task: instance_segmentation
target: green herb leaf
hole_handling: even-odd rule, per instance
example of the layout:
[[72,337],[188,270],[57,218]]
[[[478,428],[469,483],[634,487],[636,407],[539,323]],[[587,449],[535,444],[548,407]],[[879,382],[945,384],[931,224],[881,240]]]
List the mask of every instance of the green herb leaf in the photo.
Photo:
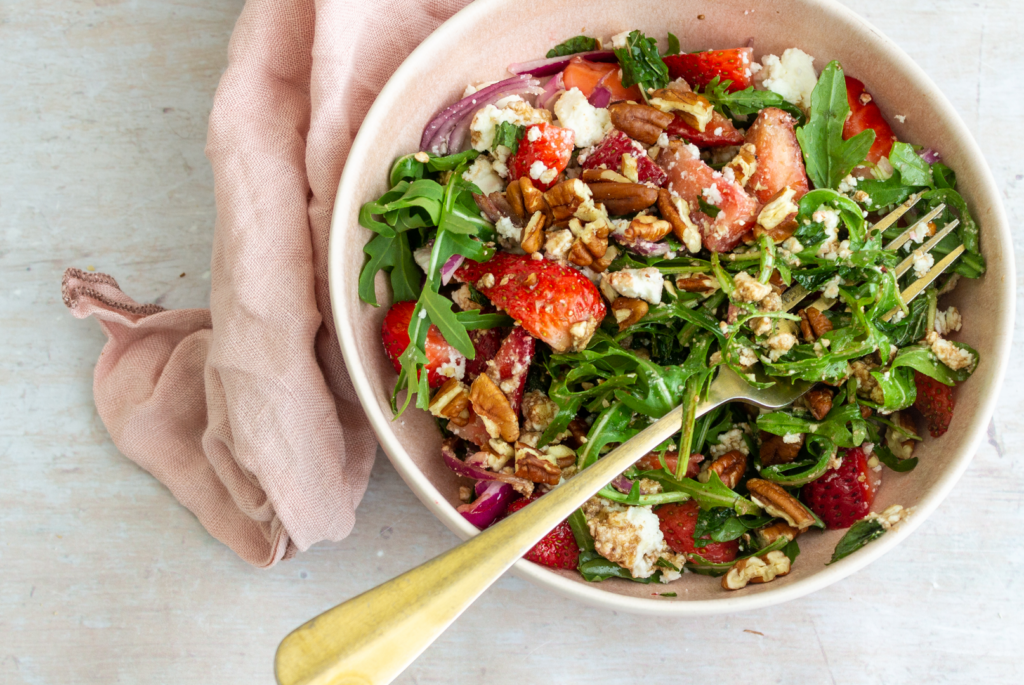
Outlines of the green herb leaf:
[[518,150],[519,143],[525,133],[526,127],[510,122],[503,121],[495,127],[494,141],[493,146],[495,148],[502,145],[510,149],[513,156]]
[[484,313],[478,310],[458,311],[456,317],[461,325],[467,330],[488,329],[513,326],[515,322],[512,318],[505,314],[499,313]]
[[592,51],[597,49],[597,43],[596,39],[583,35],[578,35],[563,42],[557,45],[546,53],[546,58],[551,58],[570,55],[582,52]]
[[827,565],[842,559],[883,535],[886,531],[878,521],[864,519],[852,525],[837,545],[831,559]]
[[666,473],[664,469],[640,473],[641,477],[658,481],[662,485],[664,492],[681,492],[687,494],[700,504],[702,509],[711,509],[717,507],[733,508],[738,515],[758,515],[762,513],[760,508],[748,499],[741,496],[724,485],[717,474],[713,472],[708,483],[701,483],[695,480],[688,478],[677,479]]
[[642,92],[646,98],[647,90],[664,88],[670,80],[667,67],[662,60],[659,54],[656,39],[646,37],[641,31],[633,30],[626,39],[626,47],[614,50],[622,71],[622,83],[625,88],[639,83]]
[[867,129],[844,141],[842,135],[843,126],[849,111],[843,70],[837,61],[832,61],[824,68],[812,93],[810,119],[805,125],[797,129],[796,133],[805,159],[807,173],[816,188],[837,188],[841,180],[858,164],[863,161],[875,138],[874,130]]
[[707,202],[702,197],[698,197],[698,204],[701,212],[707,215],[713,219],[717,217],[722,210],[718,207]]
[[857,190],[865,192],[868,196],[862,203],[870,210],[881,210],[887,207],[900,204],[907,200],[911,194],[922,188],[904,185],[899,174],[893,174],[890,178],[883,180],[868,179],[860,181],[857,186]]
[[894,142],[889,157],[890,163],[899,173],[903,184],[907,186],[923,186],[934,187],[933,175],[930,165],[921,158],[910,144],[900,142]]
[[731,93],[728,89],[732,82],[716,76],[701,93],[722,115],[742,124],[747,124],[746,118],[751,115],[755,115],[768,106],[781,109],[789,113],[797,119],[798,124],[803,124],[805,120],[804,113],[798,107],[787,101],[780,95],[772,91],[764,90],[756,90],[751,86],[743,90]]
[[670,32],[667,35],[667,49],[664,55],[667,56],[680,54],[680,43],[678,38]]

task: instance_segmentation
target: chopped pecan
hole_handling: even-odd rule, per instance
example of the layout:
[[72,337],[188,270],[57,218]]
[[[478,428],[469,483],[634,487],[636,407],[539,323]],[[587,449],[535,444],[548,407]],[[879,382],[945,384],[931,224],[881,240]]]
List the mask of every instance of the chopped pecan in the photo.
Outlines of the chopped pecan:
[[757,169],[756,147],[752,144],[748,143],[742,146],[736,155],[725,167],[732,170],[736,181],[741,186],[745,186],[748,180],[753,176]]
[[543,197],[551,209],[552,215],[555,221],[569,220],[584,202],[591,199],[592,195],[589,187],[579,178],[562,181],[544,193]]
[[450,378],[439,388],[429,403],[428,410],[435,417],[448,419],[457,426],[465,426],[469,420],[469,414],[470,394],[465,384],[455,378]]
[[860,413],[863,419],[867,419],[871,417],[874,413],[872,408],[865,405],[860,405]]
[[641,184],[608,182],[597,182],[588,184],[592,192],[594,203],[603,203],[609,215],[617,215],[632,214],[655,204],[658,198],[658,190]]
[[574,218],[569,221],[569,229],[576,239],[571,248],[568,258],[570,262],[579,266],[589,266],[596,260],[604,256],[608,248],[608,238],[610,231],[608,223],[603,220],[594,221],[583,225],[578,219]]
[[558,407],[543,391],[533,390],[524,395],[521,405],[521,411],[523,418],[522,430],[532,432],[542,432],[547,429],[557,413]]
[[517,181],[513,181],[507,185],[505,192],[506,199],[510,206],[514,215],[518,218],[520,224],[525,223],[527,217],[522,188],[521,184]]
[[781,518],[790,525],[802,531],[808,528],[815,523],[815,518],[803,504],[776,483],[761,479],[749,479],[746,484],[753,502],[764,509],[769,515]]
[[620,102],[609,106],[608,109],[613,126],[629,136],[647,145],[653,145],[657,143],[659,137],[673,120],[673,116],[647,105]]
[[708,466],[709,470],[717,473],[725,486],[731,489],[735,488],[746,471],[747,465],[747,456],[738,450],[731,450],[715,460]]
[[550,485],[557,485],[561,475],[560,468],[549,460],[538,450],[522,443],[516,443],[515,450],[515,476],[536,483],[542,483]]
[[710,293],[719,288],[718,280],[709,275],[700,273],[693,274],[680,274],[676,276],[675,284],[678,289],[684,292],[693,292]]
[[639,321],[648,313],[649,309],[648,303],[642,300],[633,298],[619,297],[612,302],[611,309],[614,316],[618,324],[620,333],[626,329]]
[[632,182],[621,174],[615,171],[601,168],[595,168],[593,169],[583,169],[581,176],[582,180],[588,183],[605,181],[609,182],[628,183]]
[[701,230],[693,223],[690,217],[688,204],[678,196],[673,196],[669,190],[662,188],[658,190],[657,206],[663,218],[669,222],[677,239],[684,244],[689,251],[695,253],[700,251],[702,244]]
[[662,112],[669,113],[678,112],[680,117],[689,125],[703,133],[713,117],[714,109],[710,102],[704,97],[691,91],[683,92],[679,90],[666,88],[654,91],[651,95],[649,101],[652,106]]
[[806,400],[812,415],[816,420],[821,421],[831,411],[833,399],[833,392],[826,388],[814,389],[807,393]]
[[577,456],[575,451],[566,445],[549,445],[542,449],[543,452],[549,460],[553,459],[560,469],[564,469],[575,464],[577,460]]
[[820,337],[826,333],[832,331],[833,327],[829,319],[815,307],[807,307],[804,311],[815,336]]
[[532,254],[539,251],[543,245],[545,236],[543,229],[546,223],[546,217],[543,213],[538,211],[533,214],[522,233],[521,248],[528,254]]
[[776,435],[761,431],[760,435],[761,443],[759,454],[762,467],[792,462],[797,456],[803,443],[802,439],[796,443],[786,443],[783,436]]
[[766,234],[776,242],[782,242],[791,237],[798,227],[797,216],[799,208],[793,201],[795,190],[787,185],[777,192],[764,206],[758,214],[757,222],[754,228],[754,235],[758,238]]
[[780,538],[784,538],[791,541],[797,538],[802,531],[782,521],[778,521],[756,531],[755,535],[760,546],[764,547],[774,543]]
[[474,381],[470,389],[470,400],[476,414],[480,416],[489,435],[495,438],[500,437],[507,442],[514,442],[519,436],[519,430],[518,419],[507,397],[500,388],[485,372],[479,375]]
[[736,590],[744,588],[748,583],[760,584],[772,581],[777,577],[787,576],[791,569],[791,563],[789,558],[783,551],[775,550],[762,555],[748,557],[740,560],[722,577],[721,586],[727,590]]
[[578,450],[586,443],[589,427],[582,419],[575,418],[566,426],[571,436],[563,442]]
[[649,215],[641,215],[634,218],[624,232],[623,236],[627,241],[632,242],[638,239],[642,239],[654,242],[659,241],[672,232],[673,228],[671,222]]
[[544,193],[535,187],[529,177],[523,176],[518,180],[523,198],[525,213],[531,216],[538,211],[542,212],[550,218],[552,218],[552,212],[547,202],[544,198]]
[[605,271],[615,259],[618,254],[618,249],[613,245],[608,245],[607,249],[604,255],[598,259],[595,259],[589,268],[596,273],[601,273]]

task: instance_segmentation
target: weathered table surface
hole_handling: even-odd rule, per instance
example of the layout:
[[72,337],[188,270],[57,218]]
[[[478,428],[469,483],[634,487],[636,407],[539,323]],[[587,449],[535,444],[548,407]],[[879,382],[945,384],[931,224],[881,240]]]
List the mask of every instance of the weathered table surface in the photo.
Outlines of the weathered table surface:
[[[0,228],[0,271],[6,284],[0,296],[0,531],[0,681],[7,683],[271,683],[273,650],[287,631],[318,612],[450,548],[457,539],[427,512],[380,454],[353,535],[338,544],[323,544],[268,571],[254,570],[206,533],[162,486],[117,452],[97,417],[91,398],[91,373],[104,339],[96,323],[73,320],[60,301],[59,282],[65,266],[91,267],[114,275],[134,297],[172,307],[206,306],[214,209],[211,172],[203,154],[207,116],[241,0],[201,3],[182,0],[7,0],[0,9]],[[619,683],[675,674],[764,682],[1007,682],[1018,667],[1024,642],[1024,548],[1021,527],[1024,467],[1011,446],[1024,437],[1024,367],[1012,367],[987,442],[947,501],[905,544],[859,574],[812,596],[778,607],[746,614],[684,621],[613,615],[569,601],[511,577],[503,579],[401,678],[404,683]],[[1024,177],[1015,140],[1024,106],[1024,55],[1020,48],[1024,8],[1014,0],[967,3],[950,0],[864,0],[847,3],[904,47],[952,99],[987,155],[1015,226],[1024,222]]]

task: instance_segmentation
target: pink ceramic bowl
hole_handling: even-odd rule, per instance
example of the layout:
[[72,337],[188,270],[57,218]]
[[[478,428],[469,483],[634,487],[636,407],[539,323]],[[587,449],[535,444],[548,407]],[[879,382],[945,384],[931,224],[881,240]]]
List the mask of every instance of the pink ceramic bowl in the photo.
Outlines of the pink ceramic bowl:
[[[395,422],[388,404],[396,373],[382,351],[380,328],[391,295],[382,277],[377,282],[378,310],[363,303],[357,297],[357,278],[365,258],[360,248],[372,235],[357,222],[359,206],[385,192],[389,167],[396,157],[417,150],[421,131],[434,112],[459,99],[466,84],[507,77],[507,64],[540,58],[551,46],[580,33],[607,37],[635,27],[662,40],[669,30],[678,36],[684,50],[736,47],[753,38],[757,57],[796,46],[814,56],[819,69],[832,59],[840,60],[846,72],[863,80],[885,113],[905,115],[905,123],[892,121],[898,138],[936,148],[957,174],[961,190],[981,227],[981,241],[989,272],[980,281],[962,282],[952,297],[968,323],[959,338],[979,350],[982,362],[973,377],[958,390],[956,415],[946,436],[925,440],[919,466],[907,475],[886,471],[874,510],[898,503],[916,510],[901,527],[834,565],[824,566],[843,531],[810,534],[800,539],[802,553],[791,574],[774,582],[726,593],[715,579],[687,573],[667,589],[615,579],[591,585],[571,571],[554,571],[522,560],[512,569],[519,576],[563,594],[608,609],[663,615],[702,615],[747,610],[793,599],[827,586],[869,564],[902,541],[938,506],[968,465],[992,415],[1009,352],[1013,325],[1014,269],[1010,234],[997,190],[983,156],[959,116],[931,80],[898,47],[845,7],[831,1],[797,0],[767,4],[732,0],[603,0],[586,3],[543,0],[478,0],[450,19],[413,52],[380,93],[355,140],[341,180],[334,209],[330,251],[331,295],[340,342],[356,391],[386,453],[414,492],[447,527],[465,540],[476,532],[454,508],[458,503],[457,480],[440,459],[440,435],[430,415],[412,408]],[[651,596],[670,589],[677,598]]]

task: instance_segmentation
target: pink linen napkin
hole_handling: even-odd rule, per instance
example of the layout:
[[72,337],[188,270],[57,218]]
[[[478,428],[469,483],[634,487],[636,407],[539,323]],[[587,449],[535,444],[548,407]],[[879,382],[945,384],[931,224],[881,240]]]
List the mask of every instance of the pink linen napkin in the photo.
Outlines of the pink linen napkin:
[[123,293],[111,276],[68,269],[61,288],[65,303],[76,317],[96,316],[108,338],[95,370],[94,391],[98,411],[118,449],[165,484],[211,533],[251,564],[266,568],[319,541],[343,539],[354,526],[354,511],[366,489],[376,444],[347,373],[335,334],[328,292],[327,253],[331,212],[341,171],[360,123],[380,89],[412,49],[468,0],[248,0],[237,23],[229,47],[229,65],[219,85],[212,110],[206,150],[214,171],[217,212],[212,260],[210,309],[167,311],[156,305],[140,305]]

